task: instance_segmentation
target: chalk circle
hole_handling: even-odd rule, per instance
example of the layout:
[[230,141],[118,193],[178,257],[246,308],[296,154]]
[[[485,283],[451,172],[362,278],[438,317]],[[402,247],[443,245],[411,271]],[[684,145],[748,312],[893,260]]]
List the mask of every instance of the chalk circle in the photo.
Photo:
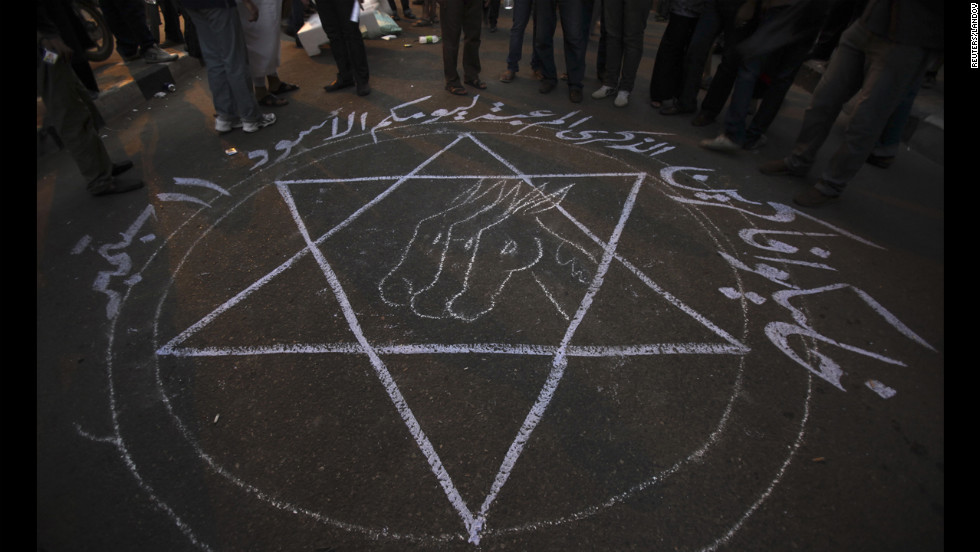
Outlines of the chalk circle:
[[[281,163],[260,168],[235,186],[223,212],[219,201],[193,214],[171,233],[124,302],[109,353],[114,415],[130,466],[152,498],[196,544],[239,539],[261,550],[269,524],[281,524],[274,535],[316,535],[340,529],[355,540],[466,544],[468,534],[432,467],[356,342],[337,297],[305,246],[295,216],[313,239],[333,233],[317,245],[335,273],[365,334],[381,358],[467,507],[474,513],[492,496],[481,535],[483,542],[574,542],[583,523],[613,549],[642,541],[680,549],[713,549],[733,535],[776,485],[803,433],[809,401],[808,380],[774,369],[725,339],[723,327],[741,344],[749,331],[746,305],[702,299],[739,278],[715,253],[730,248],[726,232],[702,210],[673,201],[654,161],[639,169],[599,150],[571,145],[546,134],[463,133],[445,128],[413,127],[323,144]],[[534,226],[535,236],[565,236],[542,247],[552,266],[535,264],[480,298],[491,309],[473,320],[383,300],[379,282],[398,266],[421,222],[494,185],[504,194],[555,192],[572,185],[544,212],[523,212],[507,231]],[[637,177],[643,179],[607,272],[567,349],[567,370],[504,484],[492,490],[504,459],[551,369],[557,349],[596,270],[587,260],[601,257]],[[585,278],[565,264],[577,253]],[[209,527],[234,524],[236,537]],[[296,203],[295,214],[286,208],[286,194]],[[453,261],[445,261],[439,275],[453,270]],[[153,302],[152,330],[145,319]],[[436,260],[420,255],[419,267]]]

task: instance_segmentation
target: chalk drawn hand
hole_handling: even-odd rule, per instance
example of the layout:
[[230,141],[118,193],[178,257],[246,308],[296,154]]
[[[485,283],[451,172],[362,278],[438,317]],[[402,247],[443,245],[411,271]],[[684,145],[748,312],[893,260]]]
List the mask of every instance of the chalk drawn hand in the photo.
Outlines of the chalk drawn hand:
[[397,265],[383,278],[379,286],[382,298],[388,305],[409,306],[416,315],[428,318],[453,318],[465,321],[473,321],[491,310],[512,276],[537,264],[544,255],[544,247],[536,225],[530,217],[554,207],[567,192],[567,188],[548,195],[527,183],[501,180],[494,182],[481,181],[457,196],[447,208],[419,222]]

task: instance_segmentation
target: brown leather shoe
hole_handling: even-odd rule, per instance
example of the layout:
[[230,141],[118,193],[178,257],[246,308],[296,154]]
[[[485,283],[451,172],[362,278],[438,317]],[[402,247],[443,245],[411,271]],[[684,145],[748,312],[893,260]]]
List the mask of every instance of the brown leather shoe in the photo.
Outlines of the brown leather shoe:
[[510,70],[506,70],[500,77],[500,81],[504,83],[511,83],[516,77],[516,72]]

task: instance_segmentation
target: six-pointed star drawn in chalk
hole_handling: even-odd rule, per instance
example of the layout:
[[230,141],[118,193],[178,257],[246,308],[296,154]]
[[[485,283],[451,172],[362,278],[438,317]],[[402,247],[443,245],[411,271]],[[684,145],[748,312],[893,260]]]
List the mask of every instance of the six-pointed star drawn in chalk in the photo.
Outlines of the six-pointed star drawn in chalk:
[[[290,187],[335,182],[329,179],[276,182],[277,188],[290,212],[306,246],[276,268],[257,280],[158,349],[158,355],[183,357],[303,353],[346,353],[366,356],[449,501],[463,522],[470,542],[477,544],[494,500],[507,481],[532,434],[544,415],[565,372],[569,357],[604,357],[667,354],[746,354],[747,347],[673,296],[626,259],[616,253],[617,245],[637,197],[648,177],[645,173],[526,174],[494,152],[472,134],[462,134],[405,175],[342,180],[349,183],[360,180],[392,182],[387,188],[321,236],[313,238],[298,210]],[[321,250],[322,244],[382,202],[396,190],[414,180],[444,178],[456,182],[468,179],[517,179],[536,189],[539,182],[589,177],[625,177],[633,183],[610,236],[603,240],[557,203],[553,206],[603,252],[588,286],[560,341],[552,344],[479,343],[465,344],[414,343],[378,346],[368,340],[340,280]],[[489,491],[479,508],[474,510],[464,501],[435,449],[423,430],[382,359],[383,355],[416,354],[421,352],[438,353],[472,352],[495,354],[544,355],[552,357],[549,374],[503,459]],[[313,256],[338,302],[355,341],[298,345],[256,345],[248,347],[191,347],[183,345],[188,339],[308,255]],[[612,262],[617,262],[679,311],[709,330],[719,340],[711,342],[660,343],[620,346],[574,346],[572,341],[577,329],[587,314]],[[476,146],[498,161],[503,169],[500,174],[464,175],[435,175],[425,173],[426,167],[455,147],[467,142]]]

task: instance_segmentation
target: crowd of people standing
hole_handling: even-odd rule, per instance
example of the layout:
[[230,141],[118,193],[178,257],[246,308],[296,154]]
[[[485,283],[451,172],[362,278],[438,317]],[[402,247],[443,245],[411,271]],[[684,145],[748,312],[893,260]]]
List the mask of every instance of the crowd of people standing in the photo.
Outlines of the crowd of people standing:
[[[528,25],[532,28],[530,68],[541,94],[550,93],[564,80],[572,103],[582,102],[589,38],[598,34],[596,69],[599,85],[590,95],[595,101],[611,97],[616,108],[630,105],[643,56],[644,36],[652,10],[666,24],[649,80],[649,104],[662,116],[690,115],[695,126],[706,126],[723,115],[723,130],[717,137],[701,142],[703,148],[723,152],[760,149],[800,66],[809,58],[831,55],[828,70],[815,92],[791,156],[759,167],[766,174],[805,175],[845,102],[857,95],[857,109],[848,126],[846,141],[813,189],[797,196],[797,203],[812,207],[837,198],[868,157],[875,157],[890,119],[902,121],[927,68],[943,58],[943,5],[922,0],[510,0],[512,19],[505,70],[498,81],[512,84],[518,77]],[[250,133],[275,122],[275,115],[261,110],[288,104],[283,95],[299,88],[278,76],[281,22],[295,35],[303,11],[312,10],[313,0],[158,0],[179,10],[207,68],[219,133],[241,128]],[[401,0],[402,16],[421,26],[441,26],[445,90],[456,96],[489,87],[481,75],[481,35],[485,28],[496,33],[501,0],[417,0],[423,17],[416,19],[408,0]],[[315,6],[337,68],[336,77],[323,88],[330,93],[352,87],[359,96],[371,94],[369,60],[358,24],[352,17],[360,0],[316,0]],[[120,30],[116,35],[121,53],[153,63],[174,59],[146,36],[145,25],[137,31]],[[129,13],[144,0],[101,0],[110,13]],[[565,72],[556,64],[554,41],[560,22]],[[179,26],[167,22],[167,43],[184,42]],[[710,53],[722,43],[721,63],[712,74]],[[113,14],[114,33],[125,18]],[[38,5],[64,4],[67,0],[45,0]],[[706,84],[707,91],[699,103],[698,95]],[[388,0],[397,19],[395,0]]]

